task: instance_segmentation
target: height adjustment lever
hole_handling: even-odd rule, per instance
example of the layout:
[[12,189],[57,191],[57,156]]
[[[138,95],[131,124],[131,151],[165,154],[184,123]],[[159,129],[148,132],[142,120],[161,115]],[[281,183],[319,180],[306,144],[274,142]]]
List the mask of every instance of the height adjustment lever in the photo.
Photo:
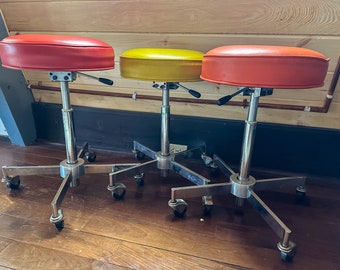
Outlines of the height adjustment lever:
[[104,84],[109,85],[113,85],[114,82],[111,80],[106,78],[91,76],[93,75],[86,74],[81,72],[77,72],[78,75],[93,79],[94,79]]
[[225,96],[217,100],[217,104],[220,106],[223,105],[228,102],[235,96],[246,91],[250,91],[251,89],[247,87],[242,87],[241,89],[230,95]]
[[235,96],[241,93],[245,96],[249,96],[253,94],[257,95],[258,96],[265,96],[272,95],[273,93],[273,88],[259,88],[253,87],[255,88],[247,87],[238,87],[238,91],[230,95],[225,96],[221,98],[217,101],[217,104],[220,106],[226,103],[232,99]]
[[184,86],[177,82],[178,83],[173,83],[179,87],[183,88],[185,90],[190,94],[196,98],[200,98],[201,96],[201,94],[199,92],[192,89],[190,89]]

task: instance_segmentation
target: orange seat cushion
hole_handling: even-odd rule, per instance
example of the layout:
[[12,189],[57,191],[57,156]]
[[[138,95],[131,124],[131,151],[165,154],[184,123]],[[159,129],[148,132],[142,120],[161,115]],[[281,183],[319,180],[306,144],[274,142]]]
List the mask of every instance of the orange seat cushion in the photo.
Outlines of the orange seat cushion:
[[6,67],[16,69],[42,70],[57,71],[90,71],[111,69],[114,68],[114,51],[111,46],[99,40],[91,38],[75,36],[56,35],[26,34],[24,35],[15,35],[4,38],[0,43],[0,54],[3,66]]
[[211,50],[204,55],[202,66],[201,79],[212,82],[240,86],[276,88],[310,88],[322,86],[327,72],[329,59],[320,53],[309,49],[295,47],[277,46],[245,45],[231,45],[216,48]]

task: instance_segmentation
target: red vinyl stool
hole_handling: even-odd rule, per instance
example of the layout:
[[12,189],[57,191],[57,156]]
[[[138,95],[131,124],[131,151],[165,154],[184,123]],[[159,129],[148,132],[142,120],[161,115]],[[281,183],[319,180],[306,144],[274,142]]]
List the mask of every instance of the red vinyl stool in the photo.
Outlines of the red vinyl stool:
[[227,102],[234,96],[241,93],[246,96],[250,96],[250,100],[247,119],[245,124],[241,157],[240,172],[236,173],[217,156],[213,156],[213,161],[220,170],[229,177],[229,181],[225,183],[179,188],[172,188],[172,196],[170,201],[173,205],[178,201],[178,197],[189,197],[231,193],[235,196],[238,206],[242,206],[244,200],[247,199],[279,237],[281,241],[277,244],[282,260],[291,262],[296,252],[296,245],[290,241],[291,230],[280,220],[258,196],[255,192],[270,188],[277,188],[293,186],[297,187],[297,196],[304,197],[305,193],[305,177],[291,177],[257,180],[250,175],[250,165],[257,121],[256,120],[259,100],[261,96],[271,95],[274,88],[300,89],[312,88],[322,86],[327,72],[329,59],[317,52],[302,48],[278,46],[267,46],[236,45],[232,46],[224,46],[213,49],[205,54],[203,59],[201,77],[204,80],[215,83],[239,86],[238,90],[235,94],[223,97],[218,101],[218,105],[222,105]]
[[[66,159],[58,165],[44,166],[2,166],[3,176],[2,181],[7,183],[7,187],[11,189],[19,189],[20,181],[19,175],[43,175],[60,174],[63,180],[51,204],[52,210],[50,221],[55,224],[56,228],[60,230],[64,227],[64,219],[62,211],[59,207],[66,193],[69,186],[74,187],[79,185],[79,178],[88,173],[111,173],[116,164],[107,164],[93,165],[85,164],[83,157],[85,156],[90,161],[94,161],[95,157],[87,148],[87,143],[77,155],[76,150],[76,141],[74,129],[73,112],[70,101],[69,83],[75,80],[79,71],[93,71],[114,69],[114,51],[111,46],[101,41],[91,38],[74,36],[54,35],[28,35],[16,35],[5,38],[0,42],[0,53],[3,66],[12,69],[49,71],[50,80],[56,82],[60,82],[62,105],[62,115],[65,139],[66,153]],[[101,81],[108,84],[112,84],[112,81],[98,78]]]

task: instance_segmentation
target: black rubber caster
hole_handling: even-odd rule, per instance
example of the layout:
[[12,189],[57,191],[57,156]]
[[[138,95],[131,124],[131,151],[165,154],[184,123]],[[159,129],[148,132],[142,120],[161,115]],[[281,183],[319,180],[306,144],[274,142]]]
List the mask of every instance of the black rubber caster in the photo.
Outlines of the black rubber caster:
[[123,184],[119,183],[117,184],[112,188],[111,189],[112,193],[112,197],[116,199],[117,200],[121,200],[125,197],[126,191],[126,186]]
[[282,261],[288,262],[292,262],[294,257],[296,254],[296,244],[293,242],[289,241],[289,245],[286,247],[282,246],[281,242],[278,243],[277,246],[280,252],[280,257]]
[[280,252],[281,261],[282,260],[286,262],[292,262],[294,257],[294,255],[288,254],[284,252]]
[[145,154],[137,150],[135,150],[133,151],[136,159],[140,161],[143,160],[144,160],[145,156]]
[[62,231],[62,230],[64,227],[64,221],[63,220],[55,223],[54,223],[56,228],[57,228],[58,231]]
[[61,231],[64,227],[64,218],[62,209],[58,209],[58,213],[57,216],[53,216],[53,214],[51,215],[50,220],[51,223],[54,224],[58,231]]
[[302,199],[306,197],[306,190],[304,186],[298,186],[296,189],[296,198],[298,199]]
[[18,176],[14,176],[16,177],[8,177],[8,181],[6,183],[7,188],[12,189],[10,190],[15,190],[19,189],[20,183],[20,177]]
[[173,210],[173,213],[175,217],[182,218],[185,216],[187,209],[188,208],[183,206],[179,209],[177,209]]
[[177,218],[182,218],[184,217],[187,210],[187,203],[182,199],[178,199],[174,202],[170,200],[168,203],[168,205],[172,208],[174,216],[179,217]]
[[211,163],[212,165],[213,159],[209,156],[207,156],[204,152],[202,155],[201,153],[201,158],[204,163],[205,166],[210,167]]
[[85,157],[88,162],[94,162],[96,159],[96,152],[94,151],[89,151],[85,153]]
[[135,181],[138,186],[143,186],[144,184],[144,173],[139,174],[141,175],[135,175],[134,178]]
[[213,208],[213,205],[209,205],[205,204],[204,206],[203,204],[203,212],[205,216],[210,216]]
[[211,214],[213,206],[213,201],[212,196],[202,196],[203,210],[203,212],[205,216],[209,216]]
[[89,162],[94,162],[96,159],[96,152],[92,150],[89,150],[89,146],[87,142],[85,142],[82,147],[79,153],[78,154],[78,158],[84,158]]
[[124,190],[125,191],[120,192],[122,193],[112,192],[112,196],[117,200],[121,200],[125,197],[126,191]]
[[209,167],[210,171],[210,175],[213,177],[217,177],[218,176],[220,171],[219,171],[218,167],[214,164],[212,163]]

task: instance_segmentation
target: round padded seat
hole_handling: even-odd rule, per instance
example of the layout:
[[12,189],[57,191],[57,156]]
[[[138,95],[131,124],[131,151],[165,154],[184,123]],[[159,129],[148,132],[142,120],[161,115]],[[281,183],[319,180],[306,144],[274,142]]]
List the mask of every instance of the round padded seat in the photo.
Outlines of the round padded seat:
[[295,47],[277,46],[245,45],[232,45],[230,46],[224,46],[213,49],[206,53],[203,58],[202,67],[201,79],[212,82],[239,86],[277,88],[310,88],[322,86],[327,72],[329,59],[320,53],[308,49]]
[[198,81],[200,80],[201,66],[203,57],[203,53],[198,51],[178,49],[160,48],[136,48],[134,49],[128,50],[122,53],[120,57],[120,64],[121,76],[127,78],[141,80],[155,81],[172,82],[181,82]]
[[0,53],[3,66],[14,69],[44,70],[55,71],[89,71],[110,69],[114,68],[114,52],[111,46],[99,40],[86,37],[58,35],[26,34],[24,35],[15,35],[4,38],[0,43]]

